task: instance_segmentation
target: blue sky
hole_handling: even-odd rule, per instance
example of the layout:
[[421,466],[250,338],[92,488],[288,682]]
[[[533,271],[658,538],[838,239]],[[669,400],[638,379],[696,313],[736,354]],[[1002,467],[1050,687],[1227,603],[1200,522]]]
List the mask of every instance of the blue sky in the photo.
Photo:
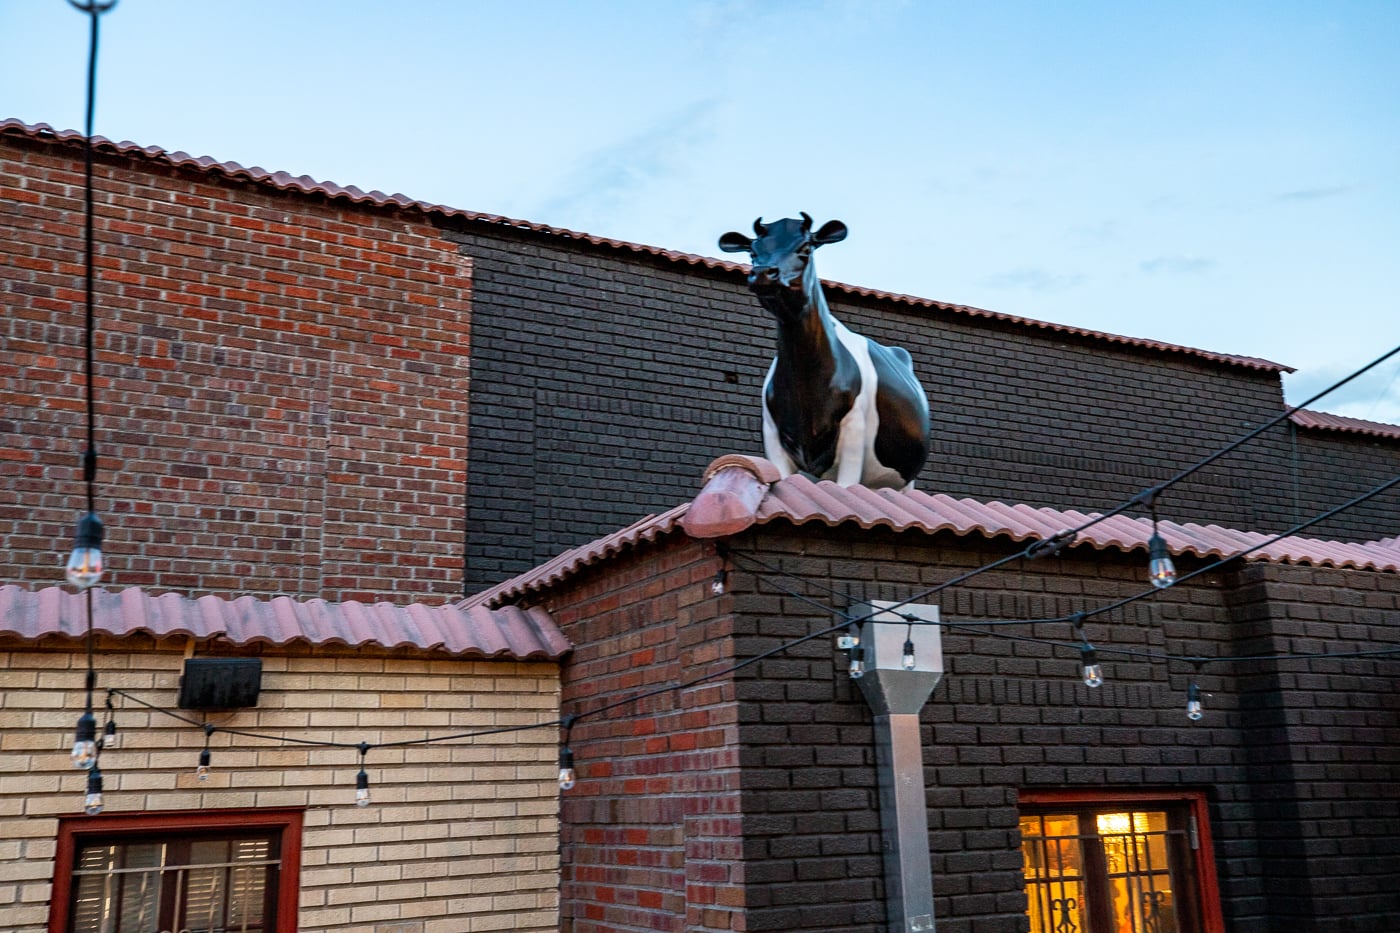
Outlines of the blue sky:
[[[1300,370],[1285,383],[1294,404],[1400,342],[1400,3],[887,2],[883,0],[494,2],[315,0],[230,3],[124,0],[103,19],[96,132],[105,136],[688,252],[717,256],[716,238],[763,215],[844,219],[851,237],[817,255],[824,278],[1105,331],[1275,360]],[[0,0],[0,116],[82,128],[87,22],[63,0]],[[1393,361],[1315,408],[1400,424],[1400,363]]]

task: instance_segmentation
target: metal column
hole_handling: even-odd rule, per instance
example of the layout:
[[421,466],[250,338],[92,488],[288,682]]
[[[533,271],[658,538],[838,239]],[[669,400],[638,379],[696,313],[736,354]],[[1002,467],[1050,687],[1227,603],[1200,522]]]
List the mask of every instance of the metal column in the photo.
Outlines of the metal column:
[[[934,930],[933,895],[919,713],[944,672],[939,625],[909,625],[902,615],[933,623],[939,619],[937,606],[904,605],[895,612],[883,612],[864,624],[861,638],[867,673],[857,681],[874,715],[888,926],[890,933],[929,933]],[[915,669],[906,671],[902,664],[906,635],[914,642]],[[858,618],[879,612],[891,603],[874,603],[853,607]]]

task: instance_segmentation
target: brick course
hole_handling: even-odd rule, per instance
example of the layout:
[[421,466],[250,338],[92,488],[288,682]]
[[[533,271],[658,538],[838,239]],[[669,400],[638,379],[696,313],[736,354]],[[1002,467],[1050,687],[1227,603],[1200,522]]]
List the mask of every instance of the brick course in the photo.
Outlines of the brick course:
[[[394,211],[367,211],[104,154],[97,159],[96,392],[100,465],[97,509],[107,520],[112,584],[201,593],[255,592],[361,600],[411,592],[416,599],[460,591],[467,434],[470,263],[423,222]],[[46,583],[55,579],[83,501],[79,456],[84,445],[81,156],[78,152],[6,137],[0,151],[0,254],[6,267],[0,384],[0,431],[11,438],[0,465],[0,579]]]

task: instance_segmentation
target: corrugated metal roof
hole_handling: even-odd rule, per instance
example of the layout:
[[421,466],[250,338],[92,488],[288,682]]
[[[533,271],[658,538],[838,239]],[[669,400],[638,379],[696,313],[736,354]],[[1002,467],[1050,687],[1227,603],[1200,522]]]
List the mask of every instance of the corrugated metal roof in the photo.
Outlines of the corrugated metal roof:
[[[156,146],[142,147],[130,141],[116,142],[94,135],[95,150],[143,158],[181,168],[269,186],[278,190],[320,196],[364,206],[397,208],[515,228],[619,250],[648,255],[683,264],[736,273],[746,273],[748,266],[703,256],[658,248],[496,215],[479,213],[416,200],[403,195],[345,187],[329,182],[220,161],[207,156],[195,157],[181,151],[171,152]],[[1226,354],[1151,340],[1118,335],[959,305],[823,280],[823,284],[834,292],[960,315],[1079,336],[1149,350],[1183,354],[1232,365],[1273,372],[1293,372],[1292,367],[1259,358]],[[0,133],[76,145],[83,141],[83,134],[70,130],[59,131],[47,124],[30,125],[14,118],[0,119]]]
[[[219,636],[238,646],[262,643],[281,646],[299,643],[316,646],[341,645],[356,648],[409,649],[464,657],[509,660],[559,660],[571,647],[544,609],[408,605],[357,602],[331,603],[318,599],[299,601],[284,596],[263,600],[248,595],[230,600],[208,595],[195,600],[175,593],[152,595],[138,588],[93,591],[94,631],[118,637],[140,632],[157,637],[183,636],[203,639]],[[45,636],[82,637],[86,632],[85,596],[54,586],[34,592],[15,585],[0,586],[0,634],[32,640]]]
[[[771,464],[757,458],[727,457],[714,461],[725,468],[706,470],[707,486],[725,486],[724,505],[735,503],[736,471],[749,473],[749,481],[761,491],[749,526],[773,523],[844,525],[928,534],[948,532],[964,536],[1005,537],[1017,542],[1046,539],[1063,530],[1078,527],[1099,514],[957,498],[942,494],[848,487],[795,475],[771,483]],[[695,500],[663,514],[651,516],[606,537],[564,553],[541,566],[467,599],[463,606],[501,605],[558,584],[583,568],[650,541],[685,530],[688,511],[707,507],[704,489]],[[1400,572],[1400,537],[1366,542],[1343,542],[1289,536],[1247,555],[1246,559],[1394,572]],[[1227,557],[1260,544],[1273,535],[1218,526],[1160,521],[1157,528],[1173,554],[1213,559]],[[1073,547],[1146,551],[1153,528],[1150,519],[1119,514],[1103,520],[1078,536]],[[696,523],[697,527],[709,527],[708,519]],[[742,531],[730,521],[725,527]]]
[[1290,414],[1290,420],[1299,427],[1352,433],[1396,439],[1400,439],[1400,425],[1395,425],[1304,409],[1294,409]]

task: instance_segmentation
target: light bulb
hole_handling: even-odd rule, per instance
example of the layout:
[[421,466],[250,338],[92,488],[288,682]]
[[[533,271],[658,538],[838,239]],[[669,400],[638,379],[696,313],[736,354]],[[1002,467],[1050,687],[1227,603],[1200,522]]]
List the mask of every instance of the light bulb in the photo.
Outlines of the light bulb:
[[358,807],[365,807],[371,804],[371,799],[367,772],[362,768],[357,775],[356,781],[355,804]]
[[1188,718],[1193,721],[1198,721],[1203,718],[1203,706],[1200,697],[1200,691],[1197,684],[1191,683],[1188,688],[1186,714]]
[[95,766],[98,753],[98,747],[96,741],[96,721],[91,710],[87,710],[78,719],[75,731],[75,740],[71,752],[71,758],[73,766],[80,769],[90,769]]
[[860,679],[863,675],[865,671],[865,667],[863,658],[864,650],[858,642],[850,651],[850,658],[848,670],[849,676],[853,679]]
[[723,572],[716,575],[711,585],[712,594],[716,596],[724,595],[725,589],[725,582]]
[[84,812],[88,815],[98,815],[104,810],[103,785],[102,773],[94,766],[88,774],[87,791],[84,802]]
[[1081,660],[1083,672],[1083,680],[1086,686],[1096,688],[1103,684],[1103,674],[1101,666],[1097,660],[1096,650],[1086,643],[1081,650]]
[[912,639],[906,639],[903,648],[902,665],[904,670],[911,671],[915,669],[917,662],[914,645]]
[[570,790],[576,785],[576,773],[574,768],[573,753],[567,745],[560,750],[558,783],[561,790]]
[[104,564],[101,548],[103,537],[103,526],[101,520],[95,513],[90,512],[79,521],[75,535],[75,544],[66,566],[66,575],[68,582],[80,589],[87,589],[99,582],[103,574]]
[[1152,584],[1159,589],[1169,587],[1176,581],[1177,573],[1164,540],[1154,532],[1149,541],[1149,578]]
[[209,776],[211,756],[210,751],[207,747],[202,749],[199,755],[196,773],[197,780],[202,782],[207,780]]
[[105,725],[103,735],[100,742],[101,748],[105,750],[118,748],[119,742],[119,738],[114,719],[109,719]]

